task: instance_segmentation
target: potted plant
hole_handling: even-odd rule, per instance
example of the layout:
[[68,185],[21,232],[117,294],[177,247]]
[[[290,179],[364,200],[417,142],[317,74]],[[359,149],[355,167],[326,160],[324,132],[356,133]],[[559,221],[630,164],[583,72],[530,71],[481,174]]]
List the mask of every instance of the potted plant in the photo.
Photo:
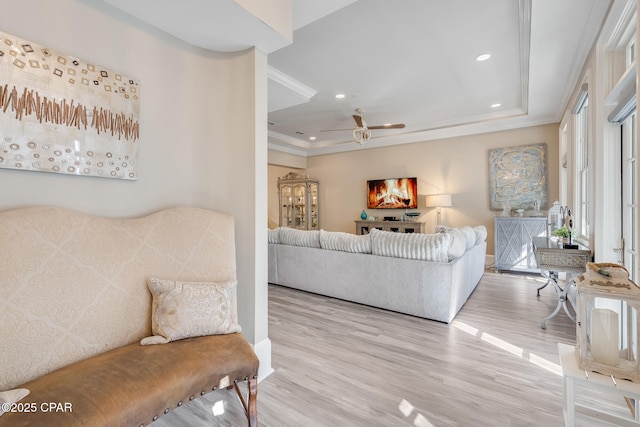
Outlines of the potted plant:
[[565,226],[563,226],[559,228],[552,231],[552,235],[558,237],[562,238],[563,243],[568,243],[569,238],[571,234],[570,230]]

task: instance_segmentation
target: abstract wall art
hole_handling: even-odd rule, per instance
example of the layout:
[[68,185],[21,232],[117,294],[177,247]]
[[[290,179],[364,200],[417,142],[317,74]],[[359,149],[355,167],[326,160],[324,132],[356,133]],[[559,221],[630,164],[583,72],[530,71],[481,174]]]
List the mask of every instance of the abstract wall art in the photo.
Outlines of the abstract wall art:
[[0,31],[0,168],[125,179],[136,179],[137,145],[139,138],[139,82],[130,77]]
[[488,160],[489,166],[489,182],[490,210],[503,210],[505,206],[518,209],[533,209],[538,201],[541,209],[547,209],[547,143],[495,149],[489,150]]

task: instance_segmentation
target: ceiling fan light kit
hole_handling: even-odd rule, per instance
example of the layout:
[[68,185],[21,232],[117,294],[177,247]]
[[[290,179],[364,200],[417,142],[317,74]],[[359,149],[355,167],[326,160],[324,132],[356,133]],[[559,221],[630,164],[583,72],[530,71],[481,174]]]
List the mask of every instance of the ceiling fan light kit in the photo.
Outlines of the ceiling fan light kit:
[[356,124],[356,128],[353,132],[353,137],[354,141],[362,145],[366,142],[371,138],[371,129],[401,129],[405,127],[405,124],[386,124],[382,125],[368,126],[362,115],[364,110],[358,107],[355,111],[359,114],[352,116]]
[[363,128],[358,128],[354,129],[353,133],[353,137],[354,141],[362,145],[369,140],[371,136],[371,132],[365,127],[361,127]]

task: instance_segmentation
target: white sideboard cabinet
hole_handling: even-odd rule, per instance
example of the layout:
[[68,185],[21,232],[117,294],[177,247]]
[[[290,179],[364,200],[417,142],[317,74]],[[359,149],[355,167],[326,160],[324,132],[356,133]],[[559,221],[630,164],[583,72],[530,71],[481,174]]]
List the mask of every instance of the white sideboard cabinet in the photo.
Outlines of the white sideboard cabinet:
[[530,272],[540,272],[535,261],[535,255],[532,241],[533,237],[542,237],[546,236],[547,221],[546,217],[508,217],[497,216],[494,221],[494,236],[495,270]]

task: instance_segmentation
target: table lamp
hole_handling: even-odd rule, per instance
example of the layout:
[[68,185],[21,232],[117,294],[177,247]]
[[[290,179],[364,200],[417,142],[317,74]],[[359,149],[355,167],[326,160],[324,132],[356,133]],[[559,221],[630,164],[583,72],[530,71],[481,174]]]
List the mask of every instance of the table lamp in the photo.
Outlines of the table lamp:
[[435,194],[431,195],[425,195],[425,203],[426,207],[430,208],[437,207],[437,225],[441,225],[441,207],[451,207],[452,203],[451,194]]

